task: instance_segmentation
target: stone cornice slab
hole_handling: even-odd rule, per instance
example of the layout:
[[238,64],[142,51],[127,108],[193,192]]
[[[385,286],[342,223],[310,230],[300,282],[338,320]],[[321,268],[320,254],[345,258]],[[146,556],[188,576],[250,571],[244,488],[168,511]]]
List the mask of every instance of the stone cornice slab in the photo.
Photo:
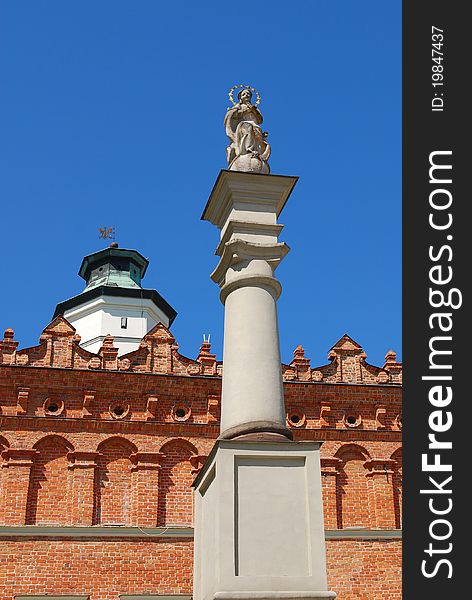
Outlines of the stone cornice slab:
[[201,218],[208,221],[221,228],[226,220],[232,206],[235,202],[242,205],[256,203],[262,205],[273,206],[278,217],[289,197],[299,177],[276,175],[271,175],[221,170],[216,181]]

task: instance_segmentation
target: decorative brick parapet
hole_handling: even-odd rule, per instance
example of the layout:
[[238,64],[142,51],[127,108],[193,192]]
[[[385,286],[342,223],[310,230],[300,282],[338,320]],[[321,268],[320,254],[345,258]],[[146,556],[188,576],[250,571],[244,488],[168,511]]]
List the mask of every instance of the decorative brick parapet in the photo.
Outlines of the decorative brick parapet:
[[[46,327],[40,337],[40,344],[34,347],[18,350],[18,342],[13,339],[14,333],[12,329],[7,329],[0,343],[0,365],[23,365],[47,367],[147,373],[174,374],[193,376],[222,377],[222,363],[216,360],[216,355],[211,353],[210,341],[203,341],[196,359],[191,359],[180,354],[175,338],[161,322],[144,336],[138,349],[128,354],[118,357],[118,351],[111,336],[106,336],[98,353],[94,354],[80,347],[80,337],[73,326],[62,316],[58,316]],[[396,353],[390,350],[386,356],[386,361],[383,367],[372,366],[366,362],[366,354],[360,345],[345,334],[331,349],[328,354],[330,364],[311,368],[309,359],[305,357],[305,351],[300,344],[295,350],[293,359],[289,365],[282,365],[283,378],[287,381],[298,381],[334,383],[377,384],[386,385],[401,384],[402,364],[396,361]],[[88,416],[85,405],[83,416]]]
[[311,379],[310,359],[305,357],[305,350],[300,344],[294,351],[294,357],[289,366],[294,370],[296,379],[302,381],[310,381]]
[[203,370],[202,374],[211,376],[217,374],[217,366],[216,355],[210,352],[211,346],[209,341],[204,341],[201,346],[196,361],[202,364]]
[[16,360],[16,352],[19,342],[14,340],[14,333],[13,329],[9,328],[5,330],[3,340],[0,340],[0,364],[15,364]]

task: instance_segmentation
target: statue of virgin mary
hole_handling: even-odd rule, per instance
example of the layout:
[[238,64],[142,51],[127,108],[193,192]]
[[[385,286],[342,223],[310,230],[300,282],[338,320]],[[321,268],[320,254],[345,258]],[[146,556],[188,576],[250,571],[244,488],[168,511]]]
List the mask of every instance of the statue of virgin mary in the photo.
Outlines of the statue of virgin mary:
[[271,152],[270,145],[266,142],[267,132],[263,132],[260,126],[263,121],[263,117],[257,106],[251,104],[252,94],[251,90],[245,87],[237,93],[239,102],[227,111],[224,121],[225,130],[231,142],[227,149],[227,160],[229,170],[265,173],[269,173],[270,169],[267,162]]

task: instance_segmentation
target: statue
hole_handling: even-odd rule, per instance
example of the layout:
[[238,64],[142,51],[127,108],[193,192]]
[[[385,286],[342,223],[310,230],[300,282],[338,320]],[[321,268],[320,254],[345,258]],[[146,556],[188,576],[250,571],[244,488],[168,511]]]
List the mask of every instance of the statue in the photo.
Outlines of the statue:
[[[257,91],[247,86],[240,85],[232,88],[228,94],[234,107],[228,108],[224,121],[225,130],[231,142],[226,151],[229,170],[264,173],[268,174],[270,170],[268,160],[271,150],[266,140],[268,133],[262,131],[260,126],[263,121],[263,117],[258,107],[260,97]],[[238,94],[238,103],[234,102],[232,94],[236,88],[241,88]],[[255,104],[251,104],[252,92],[256,92],[257,98]]]

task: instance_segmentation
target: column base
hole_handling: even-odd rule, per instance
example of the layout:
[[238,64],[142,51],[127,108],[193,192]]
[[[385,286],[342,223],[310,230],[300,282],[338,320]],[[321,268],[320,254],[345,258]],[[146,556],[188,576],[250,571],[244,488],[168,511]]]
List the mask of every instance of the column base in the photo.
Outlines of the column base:
[[254,421],[246,423],[224,430],[219,437],[220,440],[228,440],[238,438],[244,435],[256,433],[265,433],[278,434],[289,441],[293,440],[293,433],[289,429],[277,422],[267,421]]

